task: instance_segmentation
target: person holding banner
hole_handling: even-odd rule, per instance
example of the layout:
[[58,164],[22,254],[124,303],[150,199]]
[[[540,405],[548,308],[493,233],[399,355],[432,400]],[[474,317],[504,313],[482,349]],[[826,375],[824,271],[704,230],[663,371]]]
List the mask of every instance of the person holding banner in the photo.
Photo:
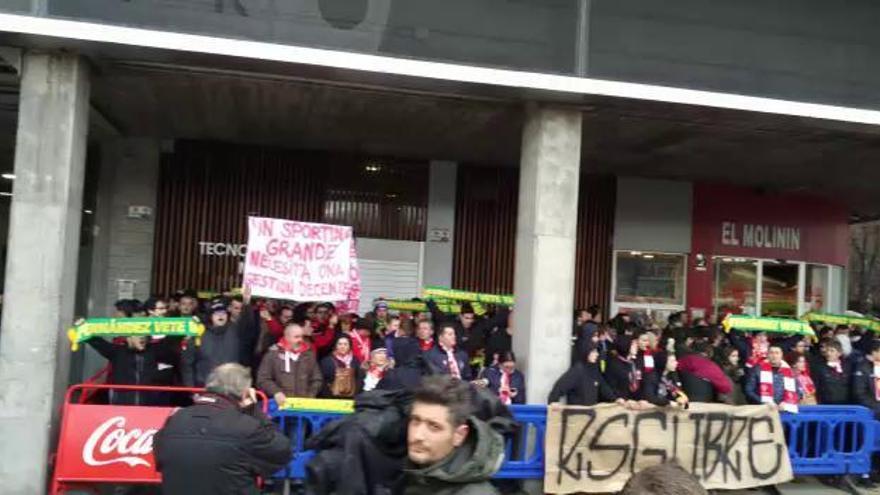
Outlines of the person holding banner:
[[[90,346],[110,363],[110,374],[108,383],[118,385],[161,385],[166,378],[161,373],[161,363],[173,362],[174,358],[172,339],[166,338],[155,343],[150,342],[146,336],[127,336],[124,343],[112,343],[97,335],[86,342]],[[110,403],[116,405],[161,405],[163,396],[154,392],[126,391],[110,391]]]
[[678,361],[675,354],[669,354],[666,358],[665,367],[661,373],[646,373],[645,378],[642,383],[641,395],[641,399],[657,406],[663,407],[672,406],[687,409],[689,404],[688,396],[685,393],[677,371],[678,365]]
[[548,404],[557,403],[564,397],[568,405],[592,406],[600,402],[616,402],[621,405],[625,404],[625,400],[619,397],[600,371],[599,360],[599,352],[594,343],[590,342],[587,347],[585,356],[573,364],[555,383],[547,399]]

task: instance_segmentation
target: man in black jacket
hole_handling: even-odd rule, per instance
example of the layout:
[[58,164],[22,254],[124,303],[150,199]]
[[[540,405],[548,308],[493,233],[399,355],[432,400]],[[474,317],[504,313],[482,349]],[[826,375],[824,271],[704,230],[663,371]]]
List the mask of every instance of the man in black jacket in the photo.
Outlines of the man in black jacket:
[[175,412],[156,435],[154,449],[158,469],[162,474],[162,490],[165,495],[210,495],[259,493],[254,480],[259,476],[268,477],[290,462],[292,455],[289,439],[279,432],[273,423],[256,411],[251,414],[244,412],[254,407],[255,393],[251,386],[251,377],[248,369],[238,364],[230,363],[217,367],[210,375],[207,382],[207,393],[196,398],[194,405]]
[[[150,386],[164,384],[160,372],[160,364],[170,363],[174,362],[173,342],[166,338],[155,344],[150,343],[145,336],[133,336],[127,337],[124,344],[111,343],[100,337],[94,337],[86,342],[107,360],[111,368],[110,376],[108,382],[116,385],[141,385]],[[164,396],[155,392],[125,391],[114,391],[110,391],[110,403],[117,405],[159,405],[163,400]]]
[[591,406],[600,402],[617,402],[621,405],[625,403],[624,399],[618,398],[616,393],[606,381],[599,368],[598,359],[598,350],[591,344],[586,353],[586,359],[581,359],[574,363],[555,383],[548,398],[548,403],[558,402],[565,396],[567,405],[576,405]]
[[251,356],[245,356],[243,343],[246,339],[241,326],[245,321],[231,322],[229,318],[228,306],[224,301],[216,300],[210,307],[210,321],[205,332],[201,337],[201,345],[197,346],[191,339],[187,340],[181,359],[181,372],[184,385],[190,387],[199,387],[204,386],[207,377],[213,369],[222,364],[229,363],[247,364]]
[[843,357],[842,345],[837,341],[830,341],[825,345],[824,359],[819,361],[817,365],[809,369],[816,386],[817,399],[819,404],[838,405],[850,404],[852,371],[850,361]]

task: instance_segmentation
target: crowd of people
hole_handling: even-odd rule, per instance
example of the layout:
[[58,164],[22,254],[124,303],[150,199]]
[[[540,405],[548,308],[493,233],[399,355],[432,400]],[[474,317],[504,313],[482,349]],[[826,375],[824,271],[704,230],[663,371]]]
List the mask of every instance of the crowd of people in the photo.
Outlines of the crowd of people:
[[[116,317],[145,316],[196,316],[206,323],[206,331],[198,345],[188,339],[169,337],[155,341],[136,336],[116,343],[94,338],[88,342],[112,363],[112,383],[203,387],[208,373],[222,363],[236,362],[252,369],[257,387],[281,404],[291,397],[352,398],[360,392],[376,389],[413,389],[425,375],[444,374],[488,388],[506,404],[527,403],[527,386],[512,351],[511,308],[497,306],[478,316],[468,303],[463,303],[459,314],[446,314],[429,298],[424,312],[392,312],[382,299],[365,315],[338,312],[332,303],[288,303],[270,300],[253,301],[249,294],[220,296],[201,302],[193,291],[183,291],[167,299],[153,298],[145,302],[119,301]],[[733,331],[729,332],[700,318],[687,325],[684,312],[671,315],[664,325],[622,313],[604,323],[598,305],[575,312],[572,336],[571,367],[557,379],[548,398],[533,398],[533,402],[563,402],[576,405],[593,405],[600,402],[618,402],[632,408],[655,406],[687,407],[689,402],[720,402],[734,405],[772,403],[782,411],[796,412],[799,405],[824,404],[859,404],[880,414],[880,343],[870,331],[844,326],[815,328],[817,337]],[[115,403],[148,403],[163,399],[158,395],[123,393],[113,397]]]
[[[167,336],[162,338],[130,337],[113,341],[96,336],[87,342],[110,362],[110,382],[116,384],[158,385],[203,387],[210,372],[224,363],[237,363],[252,369],[256,386],[280,406],[289,398],[322,398],[351,399],[361,392],[373,390],[415,389],[425,375],[445,375],[491,389],[505,404],[526,403],[526,386],[511,349],[510,311],[502,306],[481,317],[465,302],[459,314],[444,314],[432,300],[426,300],[426,312],[393,314],[384,301],[377,301],[373,310],[364,315],[340,312],[330,303],[308,303],[296,304],[272,300],[253,300],[246,289],[242,295],[227,294],[203,301],[192,291],[180,291],[168,299],[151,298],[147,301],[125,300],[117,302],[114,317],[197,317],[206,325],[205,333],[198,339]],[[110,397],[114,404],[154,405],[176,399],[163,393],[121,392]]]
[[[228,294],[201,301],[193,291],[181,291],[168,299],[152,298],[145,302],[119,301],[115,317],[198,317],[207,327],[200,339],[130,337],[110,342],[98,337],[87,341],[112,364],[109,381],[116,384],[205,386],[213,371],[230,362],[250,370],[255,385],[281,407],[291,398],[349,399],[372,390],[417,390],[427,377],[439,375],[490,392],[504,405],[527,403],[527,385],[512,349],[511,308],[492,305],[481,315],[465,302],[456,314],[444,313],[432,299],[426,299],[424,312],[393,312],[383,300],[376,301],[373,310],[363,315],[337,311],[332,303],[294,303],[253,299],[246,288],[243,295]],[[868,330],[844,326],[815,328],[816,337],[726,330],[701,318],[687,323],[685,313],[674,313],[662,325],[635,315],[620,314],[606,322],[598,305],[574,312],[570,368],[557,378],[548,397],[531,397],[531,403],[563,403],[588,406],[611,401],[634,410],[655,407],[687,408],[692,401],[732,404],[771,404],[783,412],[796,413],[801,404],[855,404],[867,407],[880,417],[880,341]],[[119,392],[109,397],[113,404],[164,404],[181,400],[161,393]]]
[[880,341],[868,330],[841,325],[833,328],[824,326],[815,329],[816,337],[757,332],[724,331],[720,325],[712,325],[700,318],[687,326],[683,312],[671,315],[665,328],[621,313],[604,325],[598,307],[594,307],[576,313],[574,350],[571,367],[556,383],[547,401],[556,402],[565,397],[568,404],[592,405],[598,402],[615,401],[636,408],[652,405],[686,408],[690,402],[717,402],[735,405],[770,403],[784,412],[797,412],[799,405],[829,404],[866,406],[880,416]]

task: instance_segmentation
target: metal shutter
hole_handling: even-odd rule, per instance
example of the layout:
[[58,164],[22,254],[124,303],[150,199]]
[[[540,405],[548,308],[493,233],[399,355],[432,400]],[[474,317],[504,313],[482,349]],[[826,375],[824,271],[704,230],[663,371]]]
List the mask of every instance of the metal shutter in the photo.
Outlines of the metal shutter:
[[359,311],[361,315],[373,310],[373,300],[380,297],[399,299],[407,299],[420,296],[421,290],[421,268],[418,262],[388,261],[380,260],[358,259],[361,277],[361,297]]

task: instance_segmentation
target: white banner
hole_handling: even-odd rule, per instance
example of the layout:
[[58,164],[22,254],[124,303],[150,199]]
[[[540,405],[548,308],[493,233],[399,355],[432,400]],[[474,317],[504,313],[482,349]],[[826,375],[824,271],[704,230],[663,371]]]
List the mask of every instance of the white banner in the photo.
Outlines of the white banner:
[[349,299],[353,281],[351,273],[353,246],[352,227],[257,217],[249,217],[249,230],[247,254],[244,273],[244,285],[250,285],[253,295],[272,298],[299,301],[341,301]]

